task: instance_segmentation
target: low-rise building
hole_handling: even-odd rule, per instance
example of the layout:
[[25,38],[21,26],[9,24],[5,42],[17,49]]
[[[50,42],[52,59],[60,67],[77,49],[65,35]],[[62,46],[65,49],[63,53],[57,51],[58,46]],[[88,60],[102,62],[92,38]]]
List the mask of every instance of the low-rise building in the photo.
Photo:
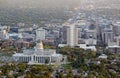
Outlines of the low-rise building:
[[30,42],[24,41],[22,39],[18,39],[20,40],[15,41],[14,45],[19,48],[23,48],[26,47],[26,48],[30,47]]
[[16,62],[27,62],[29,64],[60,64],[61,60],[62,62],[62,58],[63,58],[61,54],[57,54],[55,50],[49,49],[43,49],[43,45],[41,41],[40,43],[37,43],[36,47],[33,49],[27,49],[23,50],[23,53],[17,53],[13,55],[13,59],[14,58]]
[[114,45],[115,46],[110,46],[106,47],[110,53],[118,53],[119,55],[120,51],[120,46]]
[[108,56],[104,54],[101,55],[97,58],[102,59],[107,59]]

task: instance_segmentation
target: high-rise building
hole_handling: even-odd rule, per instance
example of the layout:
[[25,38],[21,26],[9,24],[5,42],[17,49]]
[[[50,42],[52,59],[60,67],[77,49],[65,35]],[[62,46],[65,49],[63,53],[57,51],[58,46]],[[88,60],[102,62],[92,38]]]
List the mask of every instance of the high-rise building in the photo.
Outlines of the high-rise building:
[[115,35],[120,35],[120,22],[115,22],[117,23],[113,23],[113,31]]
[[61,31],[62,42],[65,43],[67,43],[67,26],[63,26],[62,30]]
[[76,26],[74,25],[76,24],[72,24],[68,26],[67,31],[67,45],[71,47],[77,46],[78,44],[78,30]]
[[41,28],[40,28],[36,30],[36,41],[41,40],[45,40],[45,29]]
[[5,27],[0,27],[0,39],[4,39],[5,38],[7,33],[6,29],[3,28]]
[[91,38],[97,39],[97,31],[95,30],[85,29],[86,38],[90,38],[91,35],[93,37]]
[[113,42],[114,35],[112,30],[107,28],[105,28],[102,32],[102,39],[107,46],[109,42]]

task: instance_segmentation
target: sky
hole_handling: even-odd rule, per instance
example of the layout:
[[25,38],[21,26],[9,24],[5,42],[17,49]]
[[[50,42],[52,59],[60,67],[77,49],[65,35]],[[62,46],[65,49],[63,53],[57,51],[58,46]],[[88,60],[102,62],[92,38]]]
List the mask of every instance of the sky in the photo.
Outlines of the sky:
[[41,7],[52,6],[58,6],[56,5],[60,6],[61,4],[64,5],[77,3],[80,1],[78,0],[73,0],[75,1],[71,0],[0,0],[1,7],[2,6],[15,7],[17,6],[22,7],[22,6],[25,7],[23,6],[30,7],[38,7],[43,6]]
[[18,7],[23,8],[27,7],[28,8],[43,7],[55,7],[62,6],[60,7],[67,5],[65,6],[70,5],[68,6],[75,5],[80,5],[78,6],[82,7],[86,8],[84,7],[96,8],[100,7],[101,9],[101,7],[114,8],[119,8],[120,4],[120,0],[0,0],[0,7]]

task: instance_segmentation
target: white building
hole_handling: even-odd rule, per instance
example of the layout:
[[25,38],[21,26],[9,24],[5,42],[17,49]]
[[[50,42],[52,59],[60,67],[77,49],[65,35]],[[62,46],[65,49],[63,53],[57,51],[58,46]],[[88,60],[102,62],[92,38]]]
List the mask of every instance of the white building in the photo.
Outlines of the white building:
[[6,35],[6,39],[17,39],[15,38],[19,39],[17,38],[22,38],[22,34],[20,33],[7,33]]
[[[86,50],[89,49],[95,51],[96,51],[96,49],[95,45],[97,44],[97,40],[92,38],[84,40],[82,40],[86,43],[84,44],[79,44],[78,41],[79,40],[78,36],[79,38],[78,33],[79,28],[77,28],[75,24],[69,24],[67,28],[67,44],[59,44],[58,47],[66,47],[64,46],[75,47],[76,46],[82,48]],[[88,45],[90,46],[87,46]]]
[[113,42],[114,35],[112,29],[106,28],[102,31],[102,38],[104,42],[104,43],[108,45],[109,42]]
[[86,50],[98,51],[97,50],[95,46],[88,46],[85,44],[79,44],[78,46],[83,49]]
[[116,37],[115,36],[116,42],[116,43],[119,47],[120,45],[120,35]]
[[67,29],[67,45],[71,47],[77,46],[78,44],[78,30],[76,26],[74,25],[76,24],[71,24],[73,25],[69,25],[69,27]]
[[116,45],[111,45],[113,46],[107,46],[106,49],[108,49],[109,53],[111,53],[120,54],[120,46]]
[[85,29],[86,35],[88,39],[91,35],[93,37],[91,38],[97,39],[97,31],[95,30]]
[[115,33],[115,34],[119,34],[120,36],[120,21],[116,21],[118,22],[114,22],[113,25],[114,25],[113,29]]
[[95,45],[93,46],[97,45],[97,40],[92,38],[88,38],[90,39],[84,39],[86,45]]
[[97,58],[103,59],[107,59],[108,56],[104,54],[101,55]]
[[45,29],[41,28],[40,28],[36,30],[36,41],[41,40],[45,40]]
[[6,30],[4,27],[0,26],[0,39],[4,39],[6,36],[7,31]]
[[63,56],[60,54],[56,54],[56,51],[51,49],[43,49],[43,45],[41,41],[40,43],[37,43],[36,47],[33,49],[27,49],[23,50],[23,53],[17,53],[13,55],[13,58],[18,62],[27,62],[29,64],[60,64],[61,60],[62,62]]

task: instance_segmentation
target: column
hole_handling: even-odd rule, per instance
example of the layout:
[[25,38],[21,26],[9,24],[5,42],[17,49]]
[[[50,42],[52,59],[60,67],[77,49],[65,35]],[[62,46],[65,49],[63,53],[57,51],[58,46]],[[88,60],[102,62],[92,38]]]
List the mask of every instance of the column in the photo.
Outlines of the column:
[[51,65],[51,55],[49,58],[49,62]]

